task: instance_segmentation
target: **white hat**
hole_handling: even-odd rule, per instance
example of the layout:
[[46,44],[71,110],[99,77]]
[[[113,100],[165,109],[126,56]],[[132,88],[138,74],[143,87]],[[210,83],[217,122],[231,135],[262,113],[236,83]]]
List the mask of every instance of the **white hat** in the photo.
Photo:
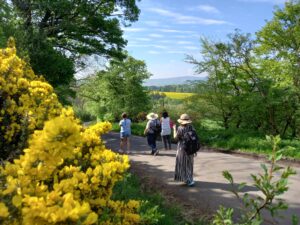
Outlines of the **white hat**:
[[156,114],[152,112],[150,113],[146,116],[148,120],[154,120],[158,118],[158,114]]
[[193,122],[191,121],[189,116],[187,114],[183,114],[179,117],[181,118],[177,120],[179,123],[185,125],[183,124],[188,124]]

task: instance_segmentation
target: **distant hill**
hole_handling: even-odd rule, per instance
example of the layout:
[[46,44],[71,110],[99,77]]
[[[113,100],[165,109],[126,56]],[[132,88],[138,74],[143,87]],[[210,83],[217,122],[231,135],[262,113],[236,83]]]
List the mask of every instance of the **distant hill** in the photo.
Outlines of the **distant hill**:
[[178,85],[187,83],[189,81],[204,80],[208,79],[204,77],[188,76],[182,76],[180,77],[172,77],[168,78],[154,79],[149,79],[144,82],[144,86],[157,86],[174,85]]

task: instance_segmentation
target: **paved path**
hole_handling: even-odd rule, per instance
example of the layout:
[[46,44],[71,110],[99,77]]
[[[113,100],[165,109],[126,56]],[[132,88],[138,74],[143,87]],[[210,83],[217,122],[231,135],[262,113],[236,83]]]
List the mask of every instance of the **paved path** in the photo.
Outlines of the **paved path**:
[[[246,157],[221,153],[205,151],[199,152],[194,163],[194,171],[195,187],[190,188],[173,180],[174,174],[176,150],[162,151],[162,143],[158,141],[158,147],[160,150],[159,156],[152,156],[146,142],[144,137],[131,136],[132,152],[130,156],[130,160],[132,164],[140,174],[147,174],[148,176],[157,178],[161,185],[159,191],[166,189],[176,198],[182,201],[183,205],[189,205],[197,208],[201,212],[211,213],[218,209],[221,204],[227,207],[237,207],[239,204],[235,196],[229,191],[231,187],[222,175],[222,170],[229,170],[237,183],[244,182],[248,184],[243,191],[253,194],[258,194],[257,190],[252,184],[250,173],[256,174],[262,171],[260,165],[262,161]],[[292,224],[290,219],[293,214],[300,216],[300,167],[293,168],[297,170],[297,175],[293,176],[289,179],[289,191],[282,197],[289,203],[289,210],[284,212],[285,219],[277,220],[277,224],[286,225]],[[119,133],[110,133],[103,136],[107,147],[113,150],[119,149]],[[171,147],[176,149],[176,144]]]

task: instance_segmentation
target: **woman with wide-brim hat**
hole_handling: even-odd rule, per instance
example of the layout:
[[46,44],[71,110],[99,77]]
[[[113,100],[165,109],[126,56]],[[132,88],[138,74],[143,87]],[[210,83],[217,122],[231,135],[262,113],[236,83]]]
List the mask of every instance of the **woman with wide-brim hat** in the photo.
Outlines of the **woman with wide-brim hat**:
[[183,139],[185,132],[188,132],[194,129],[191,124],[193,122],[187,114],[182,114],[178,120],[177,120],[179,124],[180,124],[176,132],[176,125],[173,126],[174,132],[174,139],[178,141],[176,158],[175,173],[174,180],[176,181],[180,181],[184,182],[189,186],[193,186],[194,184],[193,175],[194,155],[188,155],[184,149],[183,148]]
[[160,125],[160,123],[158,119],[158,114],[151,112],[146,117],[148,120],[144,133],[147,137],[147,140],[148,144],[151,148],[151,154],[153,155],[157,155],[159,152],[156,145],[156,137],[158,132],[161,132],[157,130]]

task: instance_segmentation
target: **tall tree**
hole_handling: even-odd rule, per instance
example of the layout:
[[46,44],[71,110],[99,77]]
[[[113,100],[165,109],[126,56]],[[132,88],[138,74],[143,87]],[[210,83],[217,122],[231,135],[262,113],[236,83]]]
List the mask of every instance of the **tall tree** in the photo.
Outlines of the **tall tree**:
[[[0,33],[4,34],[7,38],[12,35],[16,38],[20,54],[29,56],[31,65],[36,73],[44,75],[47,80],[55,87],[59,85],[67,85],[73,80],[75,71],[75,63],[81,63],[79,58],[83,55],[91,55],[93,54],[110,58],[113,57],[121,59],[125,57],[122,51],[126,44],[126,40],[122,37],[121,22],[125,26],[137,20],[140,11],[136,5],[136,0],[95,0],[91,1],[71,0],[53,0],[49,1],[41,0],[0,0],[0,19]],[[10,29],[6,29],[9,23]]]
[[258,49],[260,53],[265,54],[269,58],[273,58],[277,60],[287,60],[289,63],[292,69],[289,74],[286,74],[286,76],[291,75],[293,79],[294,85],[300,88],[300,25],[300,0],[292,0],[286,2],[284,8],[279,8],[275,11],[272,19],[257,33],[258,41],[261,45],[259,49]]
[[258,53],[265,57],[266,62],[276,63],[281,62],[281,66],[284,65],[285,71],[282,73],[278,73],[275,75],[277,79],[285,89],[284,94],[286,97],[286,105],[290,105],[288,112],[291,112],[286,116],[285,127],[284,125],[286,131],[287,127],[292,127],[294,137],[299,131],[300,122],[298,114],[300,103],[300,53],[300,0],[292,0],[285,3],[285,8],[279,8],[275,11],[272,19],[257,33],[258,41],[260,46],[257,50]]

